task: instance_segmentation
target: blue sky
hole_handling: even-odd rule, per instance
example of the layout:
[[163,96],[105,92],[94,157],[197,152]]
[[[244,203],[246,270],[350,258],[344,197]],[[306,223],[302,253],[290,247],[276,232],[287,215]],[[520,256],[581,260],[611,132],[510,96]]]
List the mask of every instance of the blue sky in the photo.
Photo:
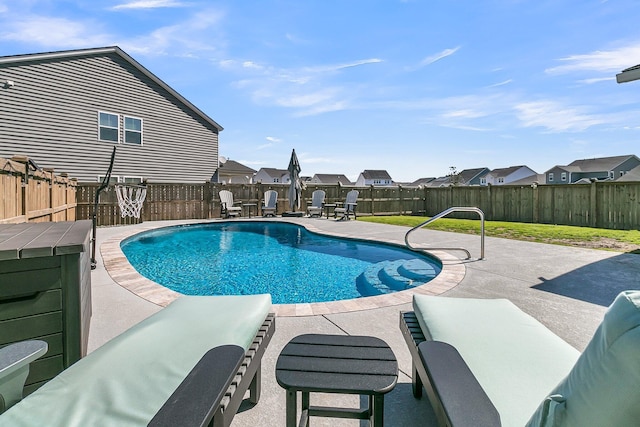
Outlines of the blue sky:
[[304,175],[341,172],[354,180],[363,169],[386,169],[396,181],[412,181],[421,177],[447,175],[450,166],[461,169],[481,167],[498,168],[524,164],[541,173],[558,164],[567,164],[576,159],[640,153],[640,82],[616,84],[615,73],[640,63],[640,7],[636,0],[271,0],[233,1],[163,0],[0,0],[0,56],[117,45],[226,128],[220,135],[220,154],[254,168],[266,167],[287,168],[292,147],[296,149]]

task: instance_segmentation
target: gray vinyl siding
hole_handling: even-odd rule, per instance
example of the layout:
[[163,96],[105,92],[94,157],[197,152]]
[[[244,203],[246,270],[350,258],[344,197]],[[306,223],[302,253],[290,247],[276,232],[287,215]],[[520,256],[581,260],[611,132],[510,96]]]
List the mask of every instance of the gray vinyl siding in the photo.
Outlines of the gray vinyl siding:
[[[209,180],[216,170],[218,162],[218,129],[118,54],[113,53],[0,64],[0,80],[14,80],[15,87],[0,90],[0,157],[9,158],[16,154],[26,154],[42,167],[54,168],[56,172],[65,172],[81,181],[94,182],[106,172],[113,146],[118,146],[113,176],[143,177],[152,182],[204,182]],[[124,116],[143,119],[143,145],[98,141],[98,111],[120,114],[120,141],[124,139]]]

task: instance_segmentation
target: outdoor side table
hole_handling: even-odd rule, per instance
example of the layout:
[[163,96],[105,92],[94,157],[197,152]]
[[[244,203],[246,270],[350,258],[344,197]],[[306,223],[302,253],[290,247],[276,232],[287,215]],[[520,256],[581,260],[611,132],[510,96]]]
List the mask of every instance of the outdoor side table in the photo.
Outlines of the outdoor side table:
[[[384,395],[395,387],[398,374],[398,366],[394,353],[384,341],[375,337],[313,334],[296,336],[281,351],[276,364],[276,379],[279,385],[287,391],[286,406],[286,427],[295,427],[297,418],[297,391],[302,393],[302,411],[299,426],[308,426],[310,416],[359,419],[368,419],[373,427],[383,426],[384,402]],[[358,409],[310,406],[310,392],[368,395],[368,408]]]
[[256,216],[257,214],[257,204],[253,203],[244,203],[242,206],[247,208],[248,214],[248,218],[251,218],[251,214],[254,207],[256,208]]
[[328,220],[329,216],[329,209],[337,207],[337,204],[324,204],[325,214],[326,212],[326,217]]

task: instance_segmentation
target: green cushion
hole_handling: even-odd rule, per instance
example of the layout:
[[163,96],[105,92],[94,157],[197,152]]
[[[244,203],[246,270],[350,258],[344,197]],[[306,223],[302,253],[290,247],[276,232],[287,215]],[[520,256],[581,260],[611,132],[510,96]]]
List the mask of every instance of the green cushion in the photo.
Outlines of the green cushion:
[[248,296],[183,296],[164,309],[110,341],[60,374],[0,417],[0,424],[17,427],[36,426],[60,427],[113,426],[145,426],[204,354],[211,348],[225,344],[236,344],[248,349],[271,308],[270,295]]
[[625,291],[617,297],[605,315],[603,321],[596,331],[594,336],[565,380],[558,384],[549,394],[557,396],[542,403],[529,422],[528,426],[561,426],[566,427],[605,426],[636,426],[640,424],[640,291]]
[[557,336],[534,318],[523,312],[507,299],[468,299],[414,295],[413,308],[426,338],[446,342],[456,347],[499,412],[503,426],[523,426],[552,389],[566,376],[579,356],[579,352]]

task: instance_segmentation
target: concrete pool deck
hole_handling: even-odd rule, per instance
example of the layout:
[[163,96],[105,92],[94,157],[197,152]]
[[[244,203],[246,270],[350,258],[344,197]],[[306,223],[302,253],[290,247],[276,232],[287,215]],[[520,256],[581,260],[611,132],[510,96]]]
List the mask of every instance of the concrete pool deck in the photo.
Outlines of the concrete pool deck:
[[[485,260],[462,261],[460,252],[448,252],[453,257],[446,261],[462,271],[460,280],[454,279],[454,285],[442,291],[442,295],[451,297],[507,298],[536,318],[577,349],[583,350],[601,320],[606,308],[620,291],[640,288],[640,257],[636,255],[492,238],[486,238]],[[279,316],[276,323],[276,332],[263,360],[263,390],[259,404],[236,415],[232,426],[281,426],[285,420],[285,393],[274,380],[275,362],[280,351],[291,338],[303,333],[325,333],[376,336],[386,341],[396,354],[400,371],[398,386],[385,397],[385,426],[435,426],[435,417],[425,396],[420,400],[413,399],[410,381],[411,359],[399,329],[399,311],[412,309],[410,302],[402,300],[396,304],[387,300],[388,305],[377,304],[348,311],[302,316]],[[97,253],[97,269],[92,272],[93,314],[89,339],[90,351],[162,308],[117,284],[106,271],[102,255]],[[355,221],[335,221],[331,219],[287,218],[286,221],[307,225],[311,230],[339,236],[372,239],[388,242],[402,242],[408,228]],[[412,238],[412,242],[433,247],[462,247],[471,251],[473,257],[479,257],[480,238],[475,236],[421,229]],[[98,228],[97,247],[119,236],[141,231],[148,226],[176,225],[168,221],[129,226]],[[312,395],[312,404],[358,405],[358,399],[323,395]],[[314,419],[314,426],[348,426],[361,425],[358,420]]]

